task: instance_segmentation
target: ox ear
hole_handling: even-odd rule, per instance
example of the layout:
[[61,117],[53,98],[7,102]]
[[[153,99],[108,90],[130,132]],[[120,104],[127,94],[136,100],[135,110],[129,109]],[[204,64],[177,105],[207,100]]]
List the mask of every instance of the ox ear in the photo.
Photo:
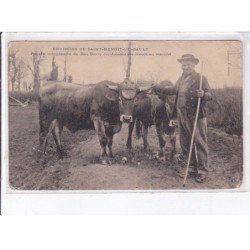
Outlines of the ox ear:
[[113,90],[109,90],[106,94],[105,96],[108,100],[113,101],[115,102],[119,100],[119,93],[118,92]]
[[119,99],[119,87],[115,85],[108,85],[108,90],[105,97],[109,100],[112,101],[118,101]]

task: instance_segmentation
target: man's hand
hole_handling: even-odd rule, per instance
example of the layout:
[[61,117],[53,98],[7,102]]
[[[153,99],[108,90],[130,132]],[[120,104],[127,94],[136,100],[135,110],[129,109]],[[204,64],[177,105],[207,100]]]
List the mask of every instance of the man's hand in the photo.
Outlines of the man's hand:
[[162,90],[163,89],[159,86],[156,85],[152,86],[152,91],[157,92],[161,92]]
[[197,94],[198,98],[202,98],[204,95],[204,90],[197,90]]
[[177,127],[178,123],[177,120],[170,120],[169,125],[171,127]]

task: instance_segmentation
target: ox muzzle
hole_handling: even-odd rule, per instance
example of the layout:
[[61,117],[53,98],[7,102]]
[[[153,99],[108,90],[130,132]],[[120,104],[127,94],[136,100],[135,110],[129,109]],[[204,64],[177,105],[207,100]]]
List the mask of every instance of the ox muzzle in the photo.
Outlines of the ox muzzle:
[[129,123],[133,122],[133,119],[132,115],[121,115],[120,117],[120,121],[124,123]]

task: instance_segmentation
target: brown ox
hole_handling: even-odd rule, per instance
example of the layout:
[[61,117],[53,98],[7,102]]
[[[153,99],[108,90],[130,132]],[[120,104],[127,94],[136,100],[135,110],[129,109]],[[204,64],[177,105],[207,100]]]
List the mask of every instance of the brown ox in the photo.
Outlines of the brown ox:
[[[178,157],[181,153],[181,149],[179,139],[179,135],[176,131],[176,126],[170,126],[171,117],[172,113],[171,108],[172,104],[169,100],[167,95],[151,93],[149,95],[147,89],[145,91],[141,91],[136,97],[134,106],[133,115],[134,118],[132,123],[130,123],[127,141],[127,148],[132,151],[132,134],[135,123],[136,125],[136,133],[138,138],[142,137],[143,139],[144,149],[148,149],[148,138],[147,140],[148,132],[148,128],[153,125],[155,125],[159,143],[160,149],[159,157],[164,155],[164,147],[166,143],[164,139],[164,134],[169,135],[172,146],[170,154],[171,158],[176,154]],[[160,85],[165,87],[168,86],[172,86],[172,83],[169,81],[161,81]]]
[[[122,122],[129,123],[133,122],[133,116],[132,116],[134,101],[137,91],[133,84],[118,84],[108,81],[104,81],[94,85],[85,86],[81,85],[56,82],[51,82],[46,84],[41,88],[39,96],[40,143],[43,147],[44,152],[45,152],[49,134],[51,131],[56,144],[59,157],[66,155],[62,148],[60,138],[64,126],[68,128],[73,133],[81,129],[95,129],[98,136],[101,148],[101,162],[104,164],[110,163],[110,157],[113,157],[112,152],[113,135],[121,130]],[[106,151],[106,146],[108,149],[108,154]]]

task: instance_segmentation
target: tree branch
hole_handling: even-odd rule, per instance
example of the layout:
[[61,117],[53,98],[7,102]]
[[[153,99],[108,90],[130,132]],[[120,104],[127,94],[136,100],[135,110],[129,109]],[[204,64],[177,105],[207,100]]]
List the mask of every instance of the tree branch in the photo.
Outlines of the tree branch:
[[27,68],[31,71],[32,75],[34,75],[34,71],[30,65],[31,64],[27,64]]

